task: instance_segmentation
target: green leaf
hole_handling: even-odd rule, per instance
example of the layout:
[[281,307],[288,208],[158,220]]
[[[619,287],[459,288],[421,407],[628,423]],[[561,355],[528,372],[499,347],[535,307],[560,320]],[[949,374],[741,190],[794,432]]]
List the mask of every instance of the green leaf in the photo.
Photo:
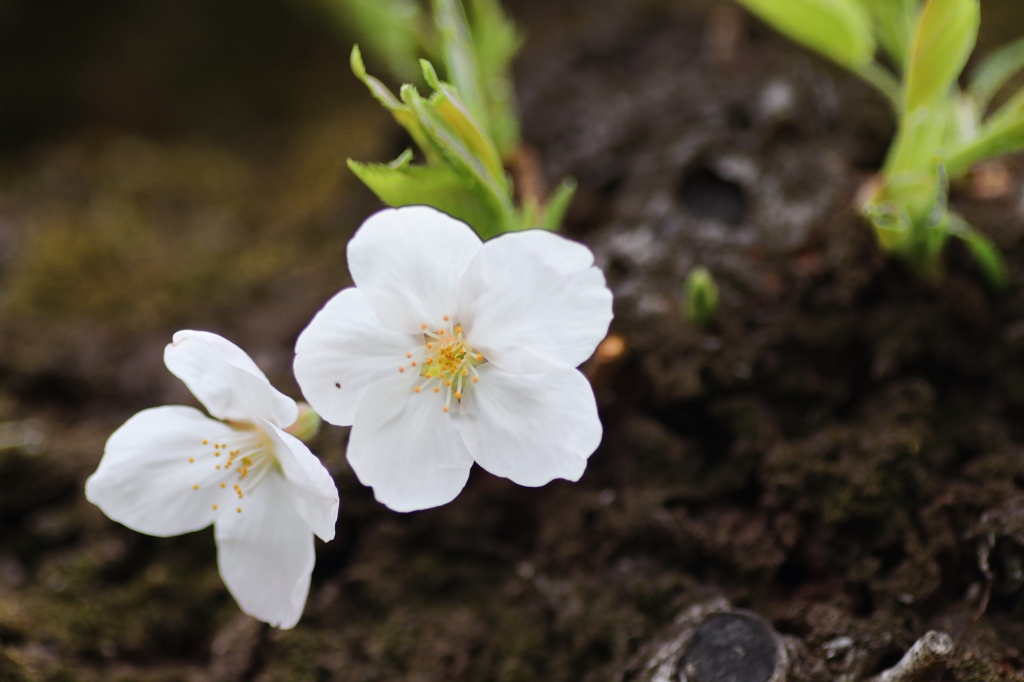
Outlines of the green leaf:
[[870,18],[865,8],[855,0],[738,0],[743,5],[780,31],[797,41],[853,71],[858,72],[873,60],[875,47]]
[[421,60],[423,75],[427,83],[435,92],[430,101],[431,106],[436,110],[466,146],[468,154],[480,159],[483,163],[486,172],[492,180],[500,184],[505,183],[505,174],[502,162],[497,150],[461,99],[458,92],[450,85],[440,80],[431,64],[425,60]]
[[513,152],[519,141],[519,125],[511,77],[512,60],[522,43],[513,23],[503,11],[497,0],[472,0],[468,3],[469,17],[460,0],[433,0],[434,15],[441,39],[441,50],[447,76],[465,103],[469,113],[496,147],[502,159]]
[[980,111],[985,111],[996,93],[1016,74],[1024,68],[1024,37],[997,49],[989,55],[972,70],[970,77],[970,91]]
[[[514,225],[511,201],[511,188],[503,172],[497,173],[487,157],[497,157],[492,148],[484,158],[476,154],[481,149],[475,145],[480,140],[486,141],[470,119],[458,117],[462,109],[449,101],[444,93],[436,92],[429,100],[422,98],[413,86],[404,86],[401,91],[402,100],[414,115],[435,157],[439,158],[441,164],[451,166],[461,173],[468,174],[476,181],[480,190],[480,200],[492,203],[505,217],[499,226],[501,231],[506,231]],[[450,124],[445,114],[455,117],[456,125]]]
[[979,0],[928,0],[919,18],[908,54],[905,95],[905,111],[911,113],[920,107],[931,106],[947,95],[963,68],[975,44],[980,20]]
[[519,120],[511,73],[513,60],[523,43],[522,37],[497,0],[470,0],[469,5],[470,28],[477,57],[477,61],[483,84],[492,140],[503,158],[507,158],[519,145],[520,137]]
[[950,212],[949,217],[950,224],[949,228],[950,234],[963,240],[981,268],[983,274],[991,287],[998,292],[1004,291],[1009,283],[1007,266],[999,250],[991,240],[971,227],[963,218],[956,214]]
[[861,4],[867,9],[871,17],[879,43],[900,70],[903,70],[913,31],[914,23],[919,7],[918,0],[860,0]]
[[[427,166],[419,167],[408,165],[412,155],[408,151],[391,164],[359,164],[351,161],[350,168],[386,203],[395,206],[424,203],[461,217],[483,235],[495,234],[517,228],[517,216],[511,202],[511,189],[496,151],[467,112],[454,88],[440,81],[429,63],[423,61],[424,77],[437,89],[429,99],[423,98],[413,85],[403,85],[397,98],[381,83],[367,74],[357,47],[351,58],[353,72],[409,133],[427,157]],[[438,202],[430,200],[431,194],[414,191],[417,182],[438,191]],[[428,181],[436,173],[436,181]]]
[[433,0],[434,20],[441,38],[441,52],[447,76],[455,86],[470,115],[479,125],[486,136],[489,132],[485,91],[472,36],[464,9],[460,0]]
[[541,227],[550,230],[558,230],[562,223],[577,189],[577,184],[574,178],[565,178],[550,196],[546,205],[541,222]]
[[418,0],[320,0],[321,4],[338,17],[368,48],[371,54],[385,61],[389,71],[402,78],[413,78],[416,74],[414,64],[421,47],[421,33],[425,20],[424,12]]
[[707,325],[714,319],[719,303],[719,291],[716,283],[710,271],[702,266],[697,266],[690,271],[686,279],[685,290],[687,303],[686,308],[686,313],[689,320],[696,325],[702,327]]
[[945,159],[952,177],[959,177],[968,172],[972,166],[983,160],[1015,152],[1024,149],[1024,90],[1016,94],[982,125],[975,138],[951,150]]
[[408,107],[395,97],[387,87],[377,79],[368,75],[361,54],[359,46],[355,45],[352,50],[350,57],[350,66],[355,76],[367,86],[371,93],[386,109],[390,111],[395,119],[410,135],[416,143],[428,156],[428,160],[438,160],[432,156],[432,150],[422,128]]
[[442,166],[422,166],[405,164],[363,164],[350,159],[347,164],[354,174],[362,181],[386,204],[393,207],[416,205],[430,205],[469,224],[485,239],[500,232],[497,228],[502,219],[487,202],[479,202],[477,185],[472,179],[457,172],[454,168]]

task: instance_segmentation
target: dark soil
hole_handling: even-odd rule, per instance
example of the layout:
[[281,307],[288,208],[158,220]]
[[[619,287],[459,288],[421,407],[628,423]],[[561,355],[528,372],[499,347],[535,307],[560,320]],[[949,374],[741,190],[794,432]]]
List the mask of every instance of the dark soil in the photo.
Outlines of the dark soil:
[[[344,262],[346,238],[376,204],[344,171],[344,156],[382,160],[402,147],[395,128],[345,73],[347,43],[307,6],[269,1],[143,5],[106,0],[67,25],[46,23],[26,0],[0,13],[4,69],[11,106],[1,113],[0,226],[0,680],[602,681],[643,679],[645,664],[689,609],[724,602],[759,614],[789,641],[792,680],[860,680],[891,666],[927,629],[949,632],[957,646],[952,662],[935,680],[1024,680],[1024,208],[1024,163],[1008,159],[1009,185],[994,198],[980,199],[970,185],[954,188],[954,206],[1005,250],[1013,280],[1007,294],[993,295],[964,251],[950,248],[945,279],[927,284],[878,252],[871,232],[850,206],[856,189],[882,161],[893,127],[885,104],[865,85],[787,42],[727,3],[602,0],[512,4],[531,35],[517,72],[526,138],[542,155],[551,182],[569,173],[581,182],[567,232],[594,247],[617,298],[613,337],[584,368],[597,390],[607,432],[582,481],[526,490],[475,469],[464,493],[444,508],[402,516],[377,504],[344,463],[345,429],[325,428],[314,444],[343,494],[337,541],[319,547],[306,616],[294,631],[271,630],[240,614],[217,575],[210,531],[169,539],[143,537],[113,523],[85,501],[81,490],[113,429],[142,407],[193,400],[161,364],[162,348],[177,328],[210,328],[247,348],[280,388],[299,396],[289,372],[294,339],[324,300],[349,282]],[[685,275],[697,263],[711,269],[723,294],[719,315],[706,330],[688,323],[683,312]],[[1024,32],[1024,15],[1012,1],[983,7],[999,40]],[[36,68],[15,73],[9,62],[20,55]],[[48,37],[41,46],[22,35],[28,28]]]

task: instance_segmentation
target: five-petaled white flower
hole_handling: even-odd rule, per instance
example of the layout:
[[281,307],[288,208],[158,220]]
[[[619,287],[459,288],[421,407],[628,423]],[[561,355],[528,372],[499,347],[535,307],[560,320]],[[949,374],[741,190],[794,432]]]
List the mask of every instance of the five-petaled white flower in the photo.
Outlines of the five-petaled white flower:
[[541,229],[509,233],[483,243],[469,226],[432,208],[419,206],[379,211],[362,225],[348,245],[348,264],[356,287],[342,290],[330,300],[298,338],[294,371],[306,399],[325,420],[337,425],[353,425],[346,455],[359,480],[373,487],[376,498],[398,512],[445,505],[463,489],[474,461],[487,471],[526,486],[540,486],[556,478],[579,480],[603,433],[592,388],[576,367],[589,357],[606,334],[612,317],[612,296],[588,248]]
[[339,502],[337,490],[329,473],[299,439],[282,430],[295,422],[299,413],[296,402],[274,389],[249,356],[234,344],[209,332],[179,331],[163,355],[168,369],[183,381],[216,420],[191,407],[167,406],[148,409],[136,414],[110,436],[98,469],[86,482],[86,497],[109,517],[140,533],[164,537],[195,531],[214,523],[220,575],[242,610],[252,616],[281,628],[293,628],[303,612],[315,560],[313,533],[325,541],[333,539]]

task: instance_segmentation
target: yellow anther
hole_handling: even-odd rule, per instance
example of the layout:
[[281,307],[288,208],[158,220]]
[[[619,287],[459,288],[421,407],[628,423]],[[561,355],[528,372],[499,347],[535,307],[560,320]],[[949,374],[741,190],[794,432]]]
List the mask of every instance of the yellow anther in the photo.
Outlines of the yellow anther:
[[199,486],[200,485],[197,484],[193,485],[193,490],[199,491]]
[[449,412],[449,407],[444,405],[443,410],[445,413]]
[[214,504],[212,506],[212,510],[216,511],[218,509],[218,505]]
[[421,388],[418,386],[414,387],[414,393],[419,393],[421,392]]
[[454,396],[457,400],[461,400],[462,394],[461,392],[456,392],[455,391]]
[[472,379],[473,383],[477,383],[479,379],[478,377],[474,376]]
[[242,511],[242,509],[240,508],[236,508],[236,512],[239,513],[243,512]]
[[477,361],[483,361],[484,358],[482,354],[476,354],[475,357]]
[[433,347],[433,343],[427,343],[426,345],[427,349],[432,349]]
[[464,376],[468,376],[469,372],[469,370],[467,369],[463,369],[461,373],[463,377]]
[[[410,365],[414,367],[417,366],[417,362],[416,361],[412,361]],[[429,365],[429,360],[428,363]]]
[[221,453],[219,452],[215,452],[215,457],[220,457]]
[[226,483],[222,483],[224,482],[220,483],[220,488],[222,489],[226,488]]
[[221,468],[221,465],[217,464],[215,468],[218,470],[222,469]]
[[443,316],[443,318],[444,321],[449,321],[450,319],[451,318],[447,315]]
[[398,370],[400,373],[404,373],[404,367],[400,366],[398,369]]
[[412,353],[410,352],[406,354],[407,359],[412,357]]
[[190,457],[188,461],[190,462],[188,463],[194,463],[194,461],[195,461],[193,457]]
[[424,330],[426,330],[428,327],[429,326],[425,323],[421,325],[421,329]]
[[208,440],[206,439],[205,438],[202,442],[203,445],[207,445],[208,444]]
[[434,393],[438,393],[440,392],[440,388],[438,387],[436,387],[433,389]]
[[452,384],[451,380],[446,380],[445,383],[446,387],[450,387]]

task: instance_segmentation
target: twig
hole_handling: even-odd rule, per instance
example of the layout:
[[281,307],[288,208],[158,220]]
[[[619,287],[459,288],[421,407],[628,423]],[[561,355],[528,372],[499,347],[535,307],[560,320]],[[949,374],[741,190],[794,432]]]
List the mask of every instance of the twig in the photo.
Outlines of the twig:
[[949,659],[954,649],[953,639],[947,634],[935,631],[929,631],[915,643],[895,666],[872,678],[869,682],[915,682],[919,680],[935,666],[943,663]]

